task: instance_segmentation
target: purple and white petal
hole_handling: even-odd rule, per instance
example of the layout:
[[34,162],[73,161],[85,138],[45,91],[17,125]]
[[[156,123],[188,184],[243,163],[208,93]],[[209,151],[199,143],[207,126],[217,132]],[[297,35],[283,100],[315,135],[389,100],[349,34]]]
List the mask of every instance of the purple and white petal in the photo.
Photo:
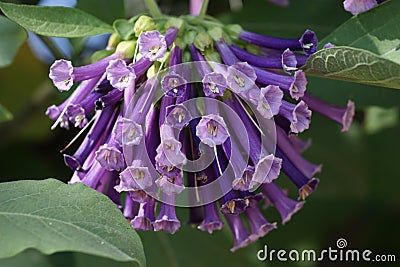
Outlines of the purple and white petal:
[[121,146],[128,145],[138,145],[141,141],[143,137],[143,131],[141,125],[138,124],[130,119],[126,118],[120,118],[116,123],[113,130],[113,137],[116,142]]
[[157,154],[155,158],[155,160],[158,164],[171,167],[180,167],[185,164],[187,160],[185,155],[181,150],[182,144],[174,138],[170,136],[170,138],[163,139],[159,146],[158,146],[156,150]]
[[293,81],[290,86],[289,90],[290,94],[293,99],[298,100],[302,97],[303,97],[306,90],[306,88],[308,81],[307,81],[305,73],[301,70],[299,70],[295,72],[295,73]]
[[184,127],[192,120],[192,116],[190,112],[184,105],[180,104],[176,105],[172,105],[167,107],[167,115],[165,120],[167,124],[174,128],[182,129]]
[[224,120],[221,116],[213,114],[209,114],[202,117],[197,126],[196,127],[196,134],[200,139],[200,141],[211,147],[222,144],[229,138],[229,133],[226,124]]
[[152,186],[153,180],[149,171],[148,167],[142,167],[141,161],[136,160],[132,162],[132,166],[128,166],[125,170],[120,173],[120,184],[114,187],[119,192],[126,191],[143,190],[148,188]]
[[120,150],[113,146],[107,145],[109,144],[103,144],[96,152],[96,159],[100,164],[102,167],[110,171],[120,171],[125,167],[125,163],[123,155]]
[[135,69],[131,66],[127,66],[126,62],[124,60],[120,59],[115,59],[110,61],[106,69],[106,72],[107,78],[112,86],[117,89],[122,91],[123,90],[131,86],[134,82],[136,78]]
[[309,128],[312,113],[305,102],[302,99],[297,105],[285,101],[284,100],[279,113],[283,116],[290,121],[290,128],[291,132],[296,133],[300,133]]
[[62,59],[55,61],[50,68],[49,78],[53,81],[53,84],[57,87],[59,91],[68,91],[72,86],[74,81],[73,70],[72,62]]
[[344,9],[354,15],[358,15],[356,14],[362,13],[371,9],[378,5],[377,1],[375,0],[345,0],[343,3]]
[[227,68],[227,83],[230,88],[233,92],[238,93],[238,94],[247,92],[247,91],[253,87],[254,87],[254,83],[257,77],[254,68],[250,66],[247,62],[240,62],[232,65]]
[[83,128],[88,122],[87,118],[86,117],[84,108],[81,105],[77,104],[70,104],[67,108],[66,115],[67,115],[69,120],[74,124],[74,127]]
[[168,96],[174,97],[178,97],[184,94],[186,90],[187,86],[187,81],[180,75],[174,72],[172,72],[163,77],[163,78],[161,82],[161,86],[164,93]]
[[278,114],[279,112],[280,107],[282,104],[283,93],[281,89],[277,86],[271,85],[266,86],[268,87],[261,88],[261,91],[257,107],[257,110],[264,118],[269,119]]
[[250,183],[254,174],[254,167],[252,166],[248,166],[243,173],[242,177],[236,178],[232,181],[232,187],[234,190],[243,191],[248,191],[250,187]]
[[225,77],[220,73],[212,72],[205,74],[205,75],[202,80],[203,86],[203,90],[205,95],[210,97],[214,97],[221,96],[223,95],[226,89],[227,85]]
[[270,154],[260,159],[255,168],[254,174],[251,181],[249,188],[253,191],[261,184],[264,183],[270,183],[274,180],[279,176],[282,163],[282,159],[276,157],[272,154]]
[[304,51],[306,55],[310,55],[316,52],[317,48],[318,40],[316,35],[313,31],[309,30],[306,30],[299,40],[299,42]]
[[282,54],[282,67],[284,71],[290,74],[298,69],[297,66],[297,61],[296,56],[290,49],[286,49]]
[[183,184],[183,175],[181,171],[179,174],[173,177],[168,177],[164,175],[161,175],[155,182],[157,185],[165,194],[170,195],[175,195],[181,193],[184,189],[185,188]]
[[215,202],[204,205],[204,219],[202,222],[197,228],[202,231],[206,231],[210,233],[210,235],[213,231],[217,230],[221,230],[223,228],[224,224],[220,218],[217,207]]
[[143,57],[151,61],[155,61],[163,57],[167,49],[167,44],[165,38],[166,37],[159,32],[155,30],[151,31],[145,32],[143,32],[140,34],[138,39],[139,51]]

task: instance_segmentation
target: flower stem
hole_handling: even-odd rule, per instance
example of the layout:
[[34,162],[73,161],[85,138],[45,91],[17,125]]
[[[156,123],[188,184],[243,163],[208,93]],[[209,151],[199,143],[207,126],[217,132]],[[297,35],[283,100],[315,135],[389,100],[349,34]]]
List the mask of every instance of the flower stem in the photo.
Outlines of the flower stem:
[[209,0],[203,0],[201,8],[199,15],[199,17],[204,17],[206,14],[209,2]]
[[156,4],[156,0],[144,0],[145,5],[147,9],[148,9],[152,17],[155,18],[162,16],[162,14],[157,3]]
[[60,50],[49,37],[40,35],[37,35],[39,38],[46,46],[50,51],[53,56],[57,59],[65,58],[65,56]]

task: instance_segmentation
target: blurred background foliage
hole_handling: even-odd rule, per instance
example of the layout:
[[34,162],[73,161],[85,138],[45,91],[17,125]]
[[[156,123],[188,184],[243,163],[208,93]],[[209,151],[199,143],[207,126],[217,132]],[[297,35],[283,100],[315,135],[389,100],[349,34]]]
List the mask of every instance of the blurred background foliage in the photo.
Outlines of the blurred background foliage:
[[[267,244],[270,249],[322,249],[335,246],[337,238],[346,238],[350,248],[367,249],[380,254],[396,254],[398,261],[400,257],[398,242],[400,235],[398,224],[400,216],[400,199],[398,195],[400,183],[399,153],[400,149],[398,116],[400,104],[400,92],[396,90],[309,77],[308,90],[332,103],[343,105],[350,99],[356,103],[357,115],[349,133],[341,133],[340,126],[314,113],[311,128],[300,136],[312,139],[312,145],[304,155],[313,162],[323,164],[323,172],[318,175],[321,180],[318,190],[309,197],[305,206],[287,225],[281,226],[256,243],[235,253],[229,251],[233,241],[228,228],[211,235],[194,229],[182,220],[182,229],[174,235],[140,231],[149,267],[158,266],[284,266],[337,266],[331,262],[315,263],[311,262],[281,263],[276,261],[272,263],[257,261],[256,252]],[[13,120],[0,124],[0,182],[24,179],[40,179],[51,177],[67,182],[71,174],[59,152],[75,135],[76,131],[50,130],[51,121],[44,115],[47,106],[61,102],[65,96],[56,92],[48,78],[48,65],[41,62],[33,55],[27,44],[24,44],[10,67],[0,69],[0,104],[9,110],[14,116]],[[292,0],[288,9],[275,6],[263,0],[254,0],[238,1],[211,1],[209,13],[228,23],[239,23],[246,29],[265,34],[284,37],[299,37],[307,28],[315,31],[320,40],[349,18],[350,14],[343,10],[341,0],[332,1],[310,0]],[[80,254],[60,253],[50,256],[45,256],[30,250],[16,257],[0,261],[0,267],[27,266],[130,266],[126,263],[116,263],[108,260]],[[128,0],[124,11],[121,1],[104,1],[78,0],[78,7],[95,15],[108,22],[123,15],[131,16],[144,10],[142,1]],[[162,0],[161,7],[166,13],[183,14],[188,10],[188,1]],[[266,209],[265,214],[269,221],[280,220],[274,210]],[[290,195],[296,196],[295,189],[281,177],[280,182],[288,187]],[[182,218],[187,218],[187,209],[179,209]],[[35,4],[38,1],[22,1],[7,2]],[[339,266],[353,266],[357,264],[342,262]],[[378,266],[395,266],[395,264],[382,263]]]

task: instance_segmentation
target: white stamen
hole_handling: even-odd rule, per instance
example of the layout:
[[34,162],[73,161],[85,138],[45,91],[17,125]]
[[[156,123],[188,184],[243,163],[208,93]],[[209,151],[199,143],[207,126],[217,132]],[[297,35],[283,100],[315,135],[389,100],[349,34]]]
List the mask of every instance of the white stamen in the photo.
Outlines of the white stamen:
[[82,134],[94,121],[97,117],[97,114],[100,114],[98,113],[96,113],[90,121],[85,125],[71,141],[61,150],[60,149],[60,153],[62,153],[68,149]]

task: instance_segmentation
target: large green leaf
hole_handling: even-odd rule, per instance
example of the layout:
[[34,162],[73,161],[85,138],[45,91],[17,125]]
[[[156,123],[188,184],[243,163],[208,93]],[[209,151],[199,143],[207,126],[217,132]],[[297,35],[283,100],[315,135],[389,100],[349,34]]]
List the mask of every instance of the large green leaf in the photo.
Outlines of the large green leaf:
[[362,83],[400,89],[400,65],[392,61],[379,56],[366,50],[342,46],[321,50],[309,57],[306,64],[303,69],[309,74],[312,75],[335,79]]
[[19,24],[26,29],[41,35],[59,37],[82,37],[95,35],[112,32],[113,28],[110,25],[87,13],[78,9],[63,7],[33,6],[27,5],[18,5],[0,2],[0,8],[7,17]]
[[77,8],[89,13],[97,17],[110,24],[116,19],[125,17],[124,0],[111,0],[113,1],[107,0],[78,0]]
[[129,261],[136,262],[141,266],[145,266],[145,258],[143,248],[139,237],[131,228],[120,212],[107,197],[81,184],[67,185],[57,180],[49,179],[42,181],[19,181],[0,184],[0,258],[6,258],[15,255],[28,248],[34,248],[46,254],[50,254],[60,251],[75,251],[105,257],[119,261]]
[[25,30],[17,24],[3,16],[0,16],[0,34],[1,38],[0,41],[0,67],[4,67],[11,64],[21,45],[24,43],[27,38],[27,34]]
[[349,81],[400,89],[400,36],[398,33],[400,29],[400,1],[390,1],[376,8],[362,14],[353,17],[339,27],[321,42],[320,47],[329,42],[335,44],[335,48],[320,51],[310,56],[304,70],[312,75],[321,76],[329,78]]
[[339,27],[320,42],[320,48],[325,44],[330,42],[338,46],[348,46],[367,50],[375,54],[400,64],[400,11],[400,1],[389,1],[367,12],[354,16]]

